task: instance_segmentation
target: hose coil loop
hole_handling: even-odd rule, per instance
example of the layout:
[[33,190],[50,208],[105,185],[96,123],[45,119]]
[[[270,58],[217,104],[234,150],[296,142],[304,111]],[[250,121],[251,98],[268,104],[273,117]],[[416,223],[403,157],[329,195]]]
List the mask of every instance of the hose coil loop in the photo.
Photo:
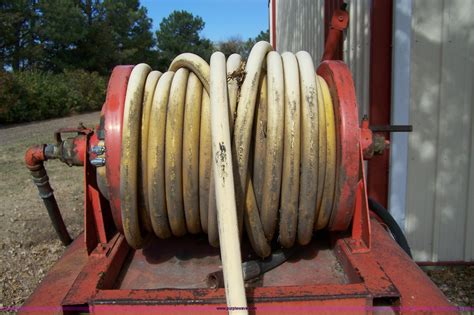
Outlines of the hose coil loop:
[[[161,238],[206,232],[211,244],[217,247],[219,240],[214,172],[223,178],[229,174],[233,174],[237,220],[240,234],[245,231],[255,252],[263,258],[271,254],[270,241],[277,236],[283,247],[292,247],[296,241],[303,245],[309,243],[314,230],[326,228],[333,209],[336,172],[336,134],[334,110],[328,86],[324,79],[316,75],[313,61],[307,52],[278,54],[265,42],[259,42],[253,48],[246,63],[236,54],[230,56],[226,63],[227,82],[220,82],[227,85],[229,129],[232,144],[230,148],[219,143],[213,152],[211,123],[219,124],[211,114],[212,82],[210,66],[198,56],[186,53],[176,57],[165,74],[153,70],[144,63],[134,67],[128,83],[124,111],[120,176],[121,206],[124,234],[131,247],[140,248],[147,233],[152,233]],[[230,149],[233,169],[229,170],[222,165]]]

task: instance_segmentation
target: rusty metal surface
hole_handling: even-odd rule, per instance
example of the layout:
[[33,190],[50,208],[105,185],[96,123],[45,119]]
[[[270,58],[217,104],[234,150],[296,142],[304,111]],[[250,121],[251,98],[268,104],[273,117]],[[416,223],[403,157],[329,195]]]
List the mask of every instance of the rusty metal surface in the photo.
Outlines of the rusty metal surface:
[[360,130],[361,136],[360,140],[360,144],[363,154],[364,161],[365,160],[371,159],[374,154],[374,137],[372,132],[369,128],[369,124],[368,119],[367,117],[364,117],[361,122],[361,126]]
[[[176,288],[207,288],[206,280],[207,275],[220,269],[219,250],[208,245],[207,238],[186,237],[186,238],[162,240],[155,239],[143,249],[132,252],[122,270],[116,287],[122,289],[148,289],[169,288],[171,283]],[[294,255],[284,264],[266,273],[255,281],[247,284],[251,287],[260,286],[276,286],[326,284],[341,284],[348,283],[345,275],[327,241],[323,239],[317,239],[307,246],[297,249]],[[251,257],[249,244],[243,243],[244,256]],[[316,258],[318,263],[313,263]]]

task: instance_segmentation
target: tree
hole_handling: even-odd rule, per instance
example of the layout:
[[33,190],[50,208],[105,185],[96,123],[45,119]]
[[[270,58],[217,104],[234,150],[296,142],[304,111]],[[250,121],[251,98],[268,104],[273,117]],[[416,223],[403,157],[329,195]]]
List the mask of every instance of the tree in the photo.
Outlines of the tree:
[[269,30],[267,29],[266,31],[262,31],[254,38],[250,38],[246,41],[245,46],[245,52],[243,55],[244,58],[247,58],[252,48],[257,42],[262,41],[269,41]]
[[116,52],[117,63],[126,64],[144,62],[149,62],[151,49],[155,46],[155,41],[151,30],[152,26],[152,21],[147,15],[147,9],[141,6],[138,0],[104,0],[105,22],[109,25],[112,30],[114,44],[118,48]]
[[244,41],[238,36],[233,36],[229,38],[225,41],[220,42],[218,46],[220,51],[227,57],[234,53],[240,54],[244,59],[247,59],[250,52],[252,48],[257,42],[262,41],[269,41],[269,30],[265,31],[261,31],[255,38],[248,38],[248,40]]
[[227,58],[234,53],[240,54],[241,55],[245,55],[246,53],[246,42],[244,42],[240,36],[232,36],[225,41],[221,41],[218,45],[218,47],[219,51],[223,53],[226,57]]
[[62,69],[74,67],[74,65],[80,60],[76,60],[77,44],[87,36],[86,18],[81,8],[76,4],[71,1],[51,0],[47,1],[40,1],[38,7],[41,14],[38,22],[38,26],[35,30],[44,52],[44,55],[41,61],[41,68],[48,70],[62,71]]
[[200,36],[200,32],[204,29],[205,23],[201,17],[192,14],[186,11],[174,11],[166,18],[164,18],[160,24],[159,29],[156,33],[158,53],[159,54],[160,66],[164,69],[166,69],[174,57],[183,52],[189,52],[197,54],[208,62],[214,49],[213,45],[211,41]]
[[155,43],[151,29],[152,23],[145,8],[137,0],[0,0],[0,55],[3,69],[9,69],[16,71],[35,67],[40,69],[57,72],[61,72],[65,69],[84,69],[90,71],[97,71],[102,74],[109,74],[113,66],[119,64],[135,64],[141,62],[155,62],[156,53],[154,49]]
[[6,67],[16,71],[34,66],[36,60],[40,58],[42,54],[42,50],[40,46],[37,42],[37,37],[35,31],[38,18],[36,1],[32,0],[0,0],[0,55],[2,68]]
[[[57,61],[52,64],[60,65],[60,69],[69,67],[85,69],[91,71],[96,71],[102,74],[108,74],[116,64],[133,64],[154,61],[152,54],[152,49],[155,44],[151,30],[152,24],[145,8],[141,6],[138,0],[81,0],[76,2],[76,8],[80,10],[80,14],[83,21],[75,27],[77,36],[76,38],[69,37],[70,41],[68,45],[63,46],[61,51],[55,54]],[[72,19],[67,17],[67,14],[60,14],[65,25],[71,24]],[[71,54],[63,54],[69,50]]]

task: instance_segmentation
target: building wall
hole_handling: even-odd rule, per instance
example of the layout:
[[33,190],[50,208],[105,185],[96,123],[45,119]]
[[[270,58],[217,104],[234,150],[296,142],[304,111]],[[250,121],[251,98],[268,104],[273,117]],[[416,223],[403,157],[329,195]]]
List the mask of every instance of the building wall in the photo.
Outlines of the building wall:
[[408,148],[408,164],[406,221],[405,230],[417,260],[428,261],[474,261],[474,137],[474,21],[471,16],[474,11],[474,2],[470,0],[413,0],[412,8],[410,121],[415,131],[409,135]]
[[369,113],[368,109],[369,103],[370,59],[370,10],[371,0],[357,0],[355,1],[348,1],[348,9],[350,17],[349,24],[345,37],[343,48],[343,58],[350,68],[353,74],[359,108],[359,114],[360,118]]
[[[324,52],[324,0],[276,0],[276,50],[282,53],[286,51],[297,52],[301,50],[305,50],[309,52],[313,58],[316,68]],[[356,93],[360,109],[359,113],[361,116],[368,113],[369,92],[370,30],[370,6],[371,0],[362,0],[358,1],[350,1],[349,6],[350,17],[349,28],[345,36],[343,51],[344,59],[347,63],[353,72],[356,89]]]
[[276,0],[276,50],[281,53],[288,51],[296,53],[301,50],[307,51],[311,54],[316,67],[321,58],[324,48],[324,0]]

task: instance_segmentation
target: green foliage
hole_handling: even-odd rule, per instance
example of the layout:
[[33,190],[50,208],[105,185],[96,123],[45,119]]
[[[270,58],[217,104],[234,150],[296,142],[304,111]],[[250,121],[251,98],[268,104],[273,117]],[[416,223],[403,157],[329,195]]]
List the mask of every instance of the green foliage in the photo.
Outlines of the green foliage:
[[89,73],[83,70],[73,70],[58,74],[34,70],[11,73],[0,72],[0,123],[24,122],[63,116],[75,113],[100,109],[105,99],[106,83],[106,79],[100,76],[96,73]]
[[2,68],[6,66],[16,70],[22,69],[28,67],[32,67],[36,61],[42,58],[42,51],[35,31],[38,18],[36,12],[36,2],[33,0],[0,0],[0,61]]
[[181,53],[186,52],[197,54],[208,62],[214,49],[213,45],[211,41],[200,36],[200,32],[204,29],[205,23],[201,17],[192,14],[186,11],[173,11],[168,17],[163,19],[157,32],[156,31],[157,45],[161,69],[166,69],[173,59],[173,58]]
[[1,67],[16,70],[40,69],[59,73],[66,69],[84,69],[90,71],[96,71],[102,74],[109,74],[114,65],[121,64],[135,64],[141,62],[155,63],[157,53],[153,50],[155,43],[152,31],[152,21],[147,15],[147,11],[137,0],[0,0],[0,55],[2,62]]

